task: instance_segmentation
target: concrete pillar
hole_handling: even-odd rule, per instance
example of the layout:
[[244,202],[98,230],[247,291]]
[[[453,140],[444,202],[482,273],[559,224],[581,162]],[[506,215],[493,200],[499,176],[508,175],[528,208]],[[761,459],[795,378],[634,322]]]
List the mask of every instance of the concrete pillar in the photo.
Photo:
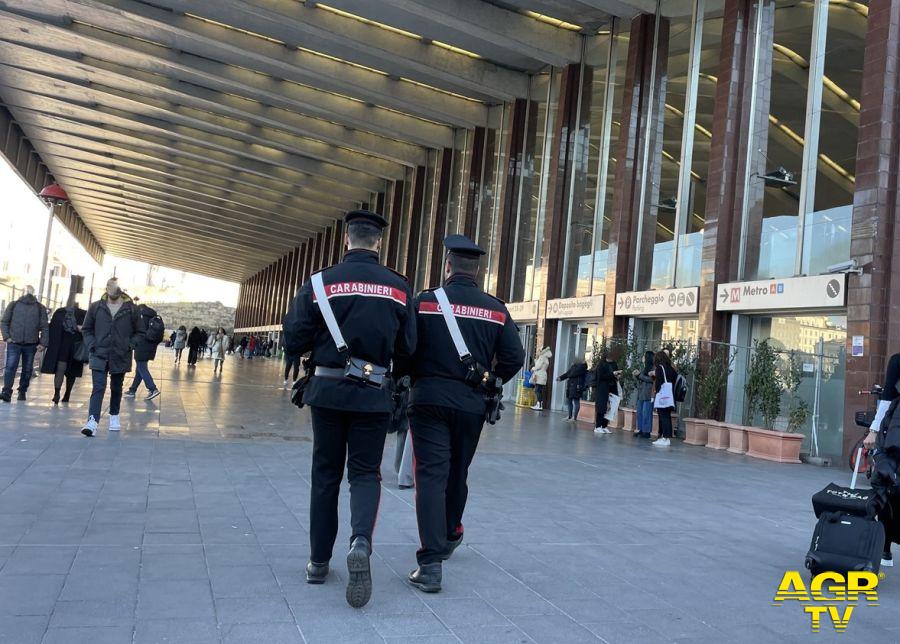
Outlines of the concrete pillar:
[[432,288],[440,285],[443,274],[443,264],[444,252],[442,244],[445,235],[447,224],[453,161],[453,148],[444,148],[442,152],[438,172],[438,181],[435,212],[433,225],[430,230],[425,232],[430,235],[429,242],[432,251],[429,265],[425,281],[426,288]]
[[511,110],[509,134],[506,143],[505,165],[501,170],[503,174],[497,225],[499,230],[499,248],[497,260],[498,271],[497,275],[496,296],[504,300],[509,300],[514,246],[516,242],[515,233],[519,204],[519,199],[525,151],[525,143],[524,139],[529,102],[525,99],[516,99]]
[[[624,334],[628,320],[615,318],[615,294],[632,290],[637,264],[638,232],[644,176],[650,178],[650,165],[654,152],[647,139],[655,131],[647,125],[658,114],[660,121],[657,127],[662,127],[662,103],[664,99],[659,84],[665,74],[668,42],[668,19],[659,19],[659,43],[656,49],[656,60],[654,68],[654,33],[656,29],[656,16],[642,13],[632,20],[623,91],[619,140],[615,147],[616,169],[611,189],[613,194],[605,305],[604,330],[605,335]],[[644,226],[644,237],[655,232],[652,226]],[[650,103],[652,93],[656,110]]]
[[417,268],[418,242],[422,223],[425,183],[427,175],[425,166],[417,166],[413,182],[409,233],[407,242],[409,246],[406,260],[405,273],[414,288],[415,276]]
[[399,240],[400,230],[402,223],[402,214],[404,186],[404,181],[398,179],[394,184],[391,196],[389,224],[387,235],[387,244],[386,265],[396,270],[401,270],[398,265],[399,249]]
[[[871,407],[871,401],[857,392],[875,383],[883,383],[887,359],[900,350],[900,229],[897,224],[900,193],[897,176],[900,169],[900,3],[890,0],[870,0],[864,57],[855,189],[851,238],[851,255],[864,269],[863,276],[850,275],[848,284],[847,347],[843,442],[845,456],[861,434],[854,425],[854,412]],[[864,356],[851,357],[851,340],[856,335],[864,337]]]

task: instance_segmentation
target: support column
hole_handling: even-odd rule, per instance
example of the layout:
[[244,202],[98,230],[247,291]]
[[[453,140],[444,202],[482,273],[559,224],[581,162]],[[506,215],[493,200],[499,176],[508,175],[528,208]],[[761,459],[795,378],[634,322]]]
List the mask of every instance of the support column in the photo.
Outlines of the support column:
[[422,223],[422,217],[425,183],[427,175],[425,166],[417,166],[412,187],[412,203],[410,217],[410,227],[408,239],[409,247],[406,260],[405,272],[411,284],[415,289],[415,275],[417,267],[419,239]]
[[702,338],[717,341],[730,341],[729,314],[716,312],[716,285],[737,279],[739,270],[741,222],[747,171],[748,134],[755,127],[762,127],[764,138],[769,123],[754,123],[754,112],[751,101],[757,16],[754,0],[727,0],[724,8],[722,40],[712,131],[700,279],[698,335]]
[[[613,194],[605,304],[604,331],[605,335],[622,334],[626,328],[626,318],[615,318],[616,293],[632,290],[637,267],[638,235],[644,178],[649,179],[653,150],[646,138],[654,135],[648,124],[656,117],[662,119],[662,95],[659,91],[667,60],[668,20],[664,18],[659,19],[659,34],[660,46],[656,48],[656,62],[654,67],[654,34],[656,30],[656,16],[649,14],[643,14],[632,20],[625,74],[619,140],[615,148],[616,169],[611,189]],[[651,94],[657,106],[656,111],[651,104]]]
[[476,225],[482,197],[484,168],[484,163],[487,156],[486,152],[487,130],[483,127],[476,127],[471,138],[472,142],[469,159],[469,166],[466,170],[467,182],[464,186],[465,194],[460,197],[465,199],[464,219],[462,229],[464,234],[471,239],[475,240],[477,233]]
[[397,265],[399,254],[399,240],[400,228],[402,224],[402,204],[404,188],[404,181],[398,180],[394,182],[390,207],[390,212],[388,234],[388,248],[386,256],[386,265],[392,269],[400,270]]
[[446,231],[452,174],[453,148],[444,148],[442,152],[439,173],[434,223],[430,231],[424,231],[430,235],[431,256],[425,283],[426,288],[431,288],[439,286],[441,282],[444,253],[442,243]]
[[[845,457],[860,435],[854,429],[854,412],[870,406],[870,400],[857,394],[859,390],[884,381],[886,362],[891,355],[900,351],[900,318],[897,314],[897,304],[900,300],[900,227],[896,224],[900,213],[900,188],[897,181],[900,168],[900,4],[892,0],[870,0],[864,57],[855,189],[851,235],[851,255],[865,271],[861,276],[849,275],[848,289],[847,336],[843,447]],[[851,357],[851,342],[854,335],[864,336],[864,356]]]
[[505,166],[500,171],[504,173],[502,184],[498,217],[499,242],[497,263],[498,269],[496,291],[496,296],[507,301],[510,294],[510,287],[514,249],[516,243],[515,234],[524,159],[524,142],[528,104],[527,99],[516,99],[511,110],[509,135],[507,141],[507,145]]
[[[536,298],[539,302],[536,332],[536,347],[551,346],[555,351],[558,325],[555,320],[546,321],[546,300],[560,297],[564,272],[565,251],[572,194],[572,175],[574,168],[576,139],[579,127],[579,115],[582,119],[590,117],[587,109],[579,110],[579,100],[589,100],[589,92],[581,93],[581,64],[570,64],[562,71],[555,122],[551,124],[552,132],[547,132],[544,136],[552,136],[549,159],[545,170],[548,174],[547,190],[543,223],[540,268],[544,273]],[[544,400],[551,400],[553,380],[551,363],[551,373],[548,377]],[[585,68],[585,80],[589,83],[591,77],[590,68]]]

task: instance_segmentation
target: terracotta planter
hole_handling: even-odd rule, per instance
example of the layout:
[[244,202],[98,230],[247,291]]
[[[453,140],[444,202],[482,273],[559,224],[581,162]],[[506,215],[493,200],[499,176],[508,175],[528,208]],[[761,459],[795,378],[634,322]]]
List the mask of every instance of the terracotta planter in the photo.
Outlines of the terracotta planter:
[[748,450],[748,435],[747,428],[741,425],[728,424],[726,426],[728,431],[729,441],[727,452],[739,454],[745,454]]
[[783,463],[800,463],[799,454],[804,435],[799,433],[791,433],[768,430],[752,427],[745,427],[749,440],[747,454],[753,457]]
[[707,440],[706,447],[713,449],[722,450],[728,449],[730,445],[729,431],[727,425],[718,421],[708,420],[705,423],[707,427]]
[[691,445],[705,446],[708,441],[706,419],[689,418],[685,418],[683,422],[685,427],[685,436],[684,443]]
[[622,420],[622,425],[621,427],[623,431],[634,431],[636,427],[636,409],[625,407],[620,407],[620,416]]

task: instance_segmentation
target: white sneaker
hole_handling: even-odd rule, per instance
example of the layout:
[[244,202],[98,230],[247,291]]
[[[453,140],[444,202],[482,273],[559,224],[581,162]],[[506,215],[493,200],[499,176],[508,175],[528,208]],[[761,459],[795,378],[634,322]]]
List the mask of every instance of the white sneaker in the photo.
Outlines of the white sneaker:
[[666,438],[660,438],[655,441],[652,442],[652,445],[659,447],[666,447],[670,446],[670,439]]
[[599,435],[602,434],[606,434],[611,433],[605,428],[601,427],[597,427],[594,429],[594,433]]
[[109,431],[118,431],[121,429],[119,415],[109,415]]
[[88,420],[83,427],[81,431],[82,434],[88,437],[93,437],[98,429],[98,424],[96,419],[91,415]]
[[893,559],[891,555],[888,555],[889,558],[884,558],[884,555],[881,561],[881,567],[893,567],[894,565]]
[[542,405],[536,404],[532,406],[531,407],[530,409],[537,411],[542,411]]
[[285,389],[289,389],[291,386],[291,382],[287,379],[285,379],[283,383],[283,388]]

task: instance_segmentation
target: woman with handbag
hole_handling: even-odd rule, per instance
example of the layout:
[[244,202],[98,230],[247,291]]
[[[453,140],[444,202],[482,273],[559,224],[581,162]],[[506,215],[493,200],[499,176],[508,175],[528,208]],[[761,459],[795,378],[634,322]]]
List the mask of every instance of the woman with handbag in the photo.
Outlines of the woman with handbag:
[[536,357],[533,366],[530,381],[534,388],[536,402],[530,409],[538,411],[543,410],[543,396],[544,388],[547,383],[550,360],[553,354],[549,347],[544,347]]
[[577,360],[569,367],[570,368],[556,379],[559,381],[566,381],[566,395],[568,416],[566,421],[571,422],[576,422],[580,409],[581,398],[585,385],[585,381],[587,373],[587,364],[582,360]]
[[619,397],[619,380],[622,373],[617,364],[618,350],[614,349],[607,349],[593,369],[595,394],[595,434],[610,434],[608,413],[612,395]]
[[675,408],[675,402],[673,385],[678,377],[677,371],[672,364],[668,354],[664,350],[656,353],[654,377],[656,392],[654,403],[659,419],[660,437],[651,444],[658,447],[669,447],[673,434],[672,413]]
[[[54,394],[52,400],[55,406],[61,402],[68,403],[75,380],[83,375],[83,366],[87,359],[81,329],[86,314],[85,310],[79,308],[76,303],[72,302],[69,306],[57,309],[52,316],[49,327],[49,343],[41,364],[41,373],[54,375]],[[60,400],[60,392],[65,379],[65,392]]]

